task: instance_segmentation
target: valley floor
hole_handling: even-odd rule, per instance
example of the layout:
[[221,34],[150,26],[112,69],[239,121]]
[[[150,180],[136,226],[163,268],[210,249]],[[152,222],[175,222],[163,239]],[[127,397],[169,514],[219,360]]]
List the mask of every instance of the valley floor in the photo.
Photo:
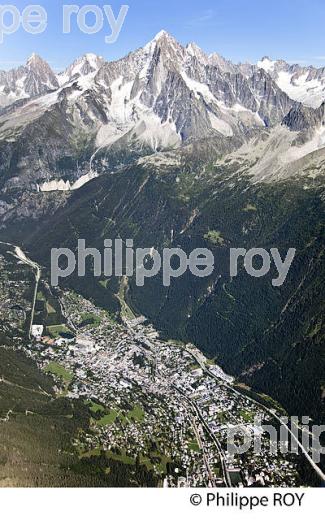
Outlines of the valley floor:
[[[47,381],[47,391],[39,385],[35,395],[44,400],[42,414],[46,405],[65,409],[64,421],[75,425],[70,432],[70,450],[75,458],[75,468],[82,473],[82,478],[87,481],[87,465],[99,467],[102,474],[112,478],[116,463],[128,473],[121,485],[162,485],[166,487],[229,486],[294,486],[310,483],[306,466],[321,478],[325,478],[306,451],[301,455],[282,454],[278,442],[276,453],[272,452],[269,437],[259,425],[272,425],[280,427],[279,412],[273,407],[264,406],[236,389],[234,379],[226,374],[213,360],[208,360],[194,345],[173,341],[162,341],[157,332],[142,316],[134,317],[125,305],[120,324],[108,313],[76,293],[66,291],[53,295],[44,279],[38,288],[39,276],[35,278],[37,294],[36,303],[34,297],[33,276],[30,276],[29,296],[31,300],[28,325],[33,335],[32,340],[14,340],[14,349],[8,347],[11,356],[19,344],[19,353],[38,366],[43,377],[51,376],[54,383],[54,395]],[[16,411],[14,394],[7,410],[5,404],[13,389],[24,392],[23,382],[1,377],[1,387],[5,386],[7,395],[2,395],[0,430],[4,428],[3,436],[7,435],[8,427],[20,420],[23,411]],[[232,455],[232,451],[242,438],[242,434],[259,440],[260,450],[257,455],[253,450],[253,442],[246,453]],[[1,477],[2,485],[16,485],[12,464],[7,474],[5,464]],[[37,265],[20,256],[25,268],[39,273]],[[25,408],[25,417],[29,418],[39,414],[32,406]],[[2,281],[2,295],[7,302],[5,292],[11,284],[6,277]],[[7,449],[5,461],[11,460],[12,456],[12,447]],[[75,427],[78,413],[84,416]],[[53,464],[58,465],[54,449]],[[38,443],[36,435],[30,443]],[[58,459],[61,449],[57,448]]]

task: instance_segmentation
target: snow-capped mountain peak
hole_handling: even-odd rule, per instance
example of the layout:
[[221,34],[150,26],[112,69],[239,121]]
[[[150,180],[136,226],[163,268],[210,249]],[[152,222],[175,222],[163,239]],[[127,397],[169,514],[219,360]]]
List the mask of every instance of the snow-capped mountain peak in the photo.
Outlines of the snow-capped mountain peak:
[[0,71],[0,107],[5,107],[13,103],[18,100],[22,99],[35,97],[56,90],[59,86],[57,79],[49,64],[34,52],[27,61],[26,65],[7,71]]
[[207,54],[194,42],[190,42],[186,47],[187,52],[192,56],[196,58],[203,63],[207,64],[209,60]]
[[285,92],[294,100],[302,103],[313,108],[318,108],[325,99],[325,68],[316,68],[312,66],[302,66],[298,64],[290,64],[283,60],[273,60],[268,57],[264,57],[257,63],[257,67],[267,72],[277,84],[279,88]]
[[183,48],[179,42],[171,34],[164,30],[161,30],[161,31],[157,33],[153,39],[144,47],[144,49],[149,48],[154,48],[158,47],[160,49],[174,48],[179,49],[183,49]]
[[[29,58],[26,63],[26,67],[34,76],[33,80],[39,83],[38,88],[36,94],[42,93],[42,85],[47,86],[49,90],[54,90],[58,88],[58,83],[55,75],[48,63],[37,54],[33,53]],[[32,91],[30,95],[34,95]]]
[[152,41],[156,41],[156,42],[162,39],[174,39],[172,35],[171,34],[164,30],[160,30],[155,36]]
[[44,61],[38,54],[34,53],[27,59],[26,66],[30,68],[34,68],[45,65],[48,66],[47,62]]
[[267,72],[273,71],[276,64],[276,62],[271,60],[268,56],[264,56],[257,64],[258,68],[262,68],[263,69]]
[[58,74],[58,80],[61,86],[65,84],[73,79],[76,79],[83,76],[87,76],[98,71],[105,62],[104,58],[95,54],[91,53],[87,53],[76,60],[62,73]]

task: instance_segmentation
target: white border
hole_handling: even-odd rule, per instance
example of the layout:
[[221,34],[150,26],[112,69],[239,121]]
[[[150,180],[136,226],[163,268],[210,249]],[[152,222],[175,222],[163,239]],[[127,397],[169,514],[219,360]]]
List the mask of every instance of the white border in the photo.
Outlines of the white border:
[[[187,520],[206,518],[217,518],[234,520],[245,518],[260,520],[265,518],[274,519],[282,518],[299,520],[311,514],[319,515],[324,511],[325,499],[325,489],[286,488],[276,489],[231,489],[220,488],[215,490],[209,489],[0,489],[0,509],[2,518],[8,518],[32,520],[64,520],[69,518],[81,520],[106,519],[116,518],[145,520],[160,519],[169,519],[173,520],[185,518]],[[228,507],[217,507],[213,505],[207,507],[203,504],[197,507],[191,505],[190,498],[193,493],[199,493],[204,498],[210,492],[226,494],[232,492],[247,496],[267,496],[272,504],[274,491],[282,494],[291,493],[305,493],[301,508],[297,506],[289,507],[258,507],[251,511]]]

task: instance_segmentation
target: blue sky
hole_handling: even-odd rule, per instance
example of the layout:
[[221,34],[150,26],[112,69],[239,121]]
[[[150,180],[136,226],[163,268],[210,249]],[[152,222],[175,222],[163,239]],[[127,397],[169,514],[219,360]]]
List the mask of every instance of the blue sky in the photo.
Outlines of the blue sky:
[[[116,59],[143,45],[153,38],[162,28],[171,33],[182,43],[195,42],[209,53],[215,51],[234,61],[248,61],[255,62],[265,54],[273,58],[283,58],[291,62],[298,62],[320,66],[325,66],[325,0],[319,0],[121,0],[75,0],[71,2],[67,0],[12,0],[8,3],[16,5],[21,12],[25,6],[36,3],[43,6],[48,13],[48,28],[42,35],[29,35],[21,29],[14,34],[6,36],[0,47],[0,69],[7,69],[25,62],[31,52],[36,52],[46,59],[54,69],[62,70],[78,56],[87,52],[94,52],[109,60]],[[73,16],[71,34],[62,35],[62,5],[67,4],[75,4],[81,6],[93,4],[101,6],[110,4],[117,16],[122,3],[128,4],[130,8],[118,39],[115,44],[106,44],[103,37],[111,33],[107,20],[102,31],[92,35],[85,35],[78,29]]]

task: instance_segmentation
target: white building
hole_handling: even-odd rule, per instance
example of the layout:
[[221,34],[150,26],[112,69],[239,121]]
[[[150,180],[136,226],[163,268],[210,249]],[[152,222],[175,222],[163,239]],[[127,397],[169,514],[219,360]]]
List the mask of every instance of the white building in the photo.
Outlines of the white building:
[[31,332],[31,334],[35,339],[40,340],[41,336],[42,337],[44,329],[44,326],[42,325],[32,325]]

